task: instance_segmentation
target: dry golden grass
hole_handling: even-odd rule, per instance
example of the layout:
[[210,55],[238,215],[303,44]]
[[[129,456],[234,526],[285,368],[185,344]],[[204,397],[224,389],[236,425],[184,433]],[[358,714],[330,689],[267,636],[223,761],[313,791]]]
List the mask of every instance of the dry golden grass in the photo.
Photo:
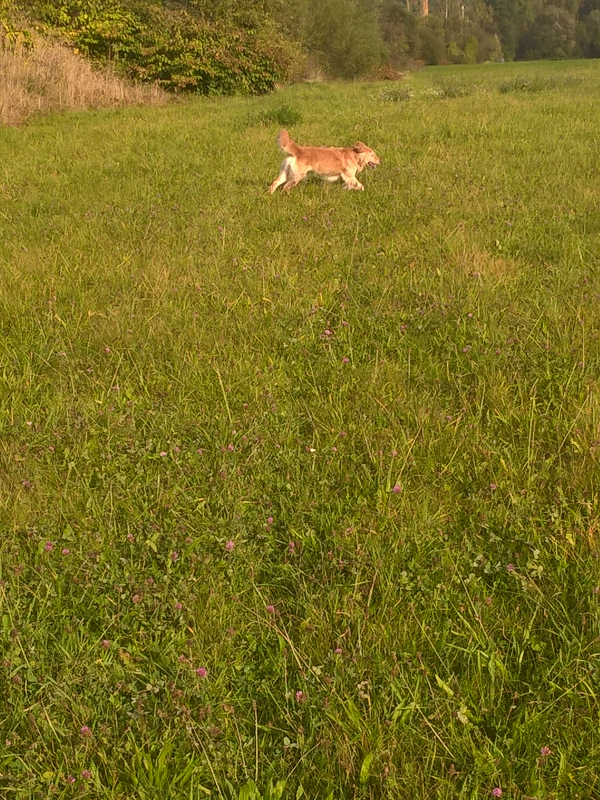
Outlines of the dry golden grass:
[[145,86],[128,83],[108,69],[102,71],[94,70],[89,62],[63,44],[32,35],[33,48],[29,48],[19,45],[10,45],[6,39],[0,35],[0,124],[19,125],[34,114],[71,109],[82,109],[144,104],[160,104],[165,103],[168,95],[156,86]]

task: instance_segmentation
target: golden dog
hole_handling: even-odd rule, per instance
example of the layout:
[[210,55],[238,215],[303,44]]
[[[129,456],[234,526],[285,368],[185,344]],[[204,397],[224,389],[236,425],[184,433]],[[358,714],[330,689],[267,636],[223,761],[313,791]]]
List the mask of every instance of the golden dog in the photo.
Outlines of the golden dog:
[[375,152],[360,141],[348,148],[303,146],[297,145],[290,137],[286,129],[282,129],[278,136],[279,147],[287,156],[282,163],[279,175],[268,188],[271,194],[282,184],[284,189],[288,190],[295,186],[311,172],[329,182],[334,182],[341,178],[346,189],[364,190],[364,186],[356,179],[356,173],[362,171],[366,165],[373,168],[381,163]]

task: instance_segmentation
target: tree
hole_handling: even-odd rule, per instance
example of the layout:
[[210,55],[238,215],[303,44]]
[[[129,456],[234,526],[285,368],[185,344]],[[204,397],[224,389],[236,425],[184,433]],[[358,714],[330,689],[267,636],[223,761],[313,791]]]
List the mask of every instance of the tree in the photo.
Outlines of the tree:
[[309,50],[316,54],[321,65],[331,76],[339,78],[352,78],[367,74],[380,64],[386,52],[379,28],[376,11],[372,3],[365,3],[358,0],[310,0],[304,40]]
[[578,32],[578,41],[581,55],[586,58],[600,58],[600,9],[595,9],[582,19],[579,25]]
[[528,23],[532,20],[531,3],[527,0],[488,0],[493,10],[495,19],[505,58],[510,61],[514,59],[519,48],[520,41],[527,29]]
[[536,17],[528,33],[521,41],[518,52],[519,57],[527,60],[536,59],[564,59],[569,58],[573,55],[576,45],[576,18],[565,9],[554,6],[547,6]]
[[418,44],[418,37],[419,17],[407,9],[405,0],[384,0],[381,7],[379,19],[379,24],[383,41],[388,49],[390,61],[396,66],[401,66],[416,55]]

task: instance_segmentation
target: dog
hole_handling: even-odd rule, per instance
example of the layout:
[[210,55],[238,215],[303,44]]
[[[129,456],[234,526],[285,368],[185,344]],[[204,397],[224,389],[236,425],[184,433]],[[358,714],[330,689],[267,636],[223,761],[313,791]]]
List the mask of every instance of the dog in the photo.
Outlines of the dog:
[[362,171],[366,165],[373,169],[382,162],[372,149],[358,140],[352,147],[341,148],[335,147],[298,146],[291,138],[287,130],[282,129],[278,135],[278,145],[287,156],[282,163],[279,175],[269,187],[269,193],[273,193],[282,183],[284,190],[289,190],[298,184],[311,172],[322,179],[332,183],[341,178],[345,188],[363,191],[364,187],[356,177],[356,173]]

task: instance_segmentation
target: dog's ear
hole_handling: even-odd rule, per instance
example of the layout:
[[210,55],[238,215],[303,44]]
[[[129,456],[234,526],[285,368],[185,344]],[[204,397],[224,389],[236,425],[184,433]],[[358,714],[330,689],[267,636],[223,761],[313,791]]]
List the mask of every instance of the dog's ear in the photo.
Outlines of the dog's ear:
[[357,153],[363,153],[368,151],[369,149],[365,144],[359,141],[358,141],[353,145],[352,150]]

